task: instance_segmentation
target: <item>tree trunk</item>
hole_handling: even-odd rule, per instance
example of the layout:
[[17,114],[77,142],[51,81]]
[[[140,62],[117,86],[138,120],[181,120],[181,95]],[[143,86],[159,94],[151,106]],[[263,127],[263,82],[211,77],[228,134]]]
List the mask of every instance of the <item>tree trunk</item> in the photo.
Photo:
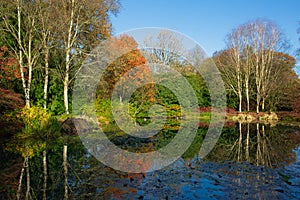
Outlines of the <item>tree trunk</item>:
[[250,125],[251,124],[247,123],[247,130],[246,145],[246,153],[245,151],[246,157],[246,161],[250,162],[249,146],[250,134]]
[[238,161],[241,161],[242,157],[242,125],[243,124],[239,123],[239,136],[238,151]]
[[29,104],[26,106],[30,107],[30,92],[32,77],[33,64],[32,49],[31,50],[32,46],[32,35],[31,37],[32,33],[30,29],[29,33],[30,37],[29,35],[28,50],[27,62],[28,64],[28,76],[27,87],[26,89],[27,93],[25,94],[26,104]]
[[262,164],[265,165],[269,166],[267,162],[266,156],[268,153],[268,151],[266,147],[266,140],[265,131],[265,127],[263,123],[261,131],[262,133],[262,140],[261,144],[262,142],[262,148],[261,146],[262,150]]
[[44,150],[43,153],[43,164],[44,178],[43,193],[43,200],[46,200],[47,183],[47,163],[46,154],[46,150]]
[[265,98],[263,98],[262,101],[262,111],[266,110],[265,109]]
[[70,66],[70,62],[71,60],[70,55],[72,44],[72,33],[74,26],[74,11],[75,1],[73,0],[71,0],[71,9],[69,26],[67,40],[65,46],[66,53],[65,56],[66,60],[65,61],[65,71],[63,83],[64,87],[64,102],[65,110],[66,114],[69,114],[68,97],[69,76]]
[[237,55],[238,59],[237,68],[237,88],[238,86],[237,90],[238,89],[237,93],[238,91],[239,101],[239,112],[242,112],[242,85],[241,80],[242,82],[241,75],[240,66],[240,62],[239,55]]
[[65,79],[63,83],[64,87],[64,99],[65,113],[68,114],[69,114],[68,98],[68,73],[65,74]]
[[257,123],[257,144],[256,159],[256,163],[257,165],[261,164],[262,157],[260,156],[262,156],[261,151],[261,139],[260,130],[259,123]]
[[44,103],[43,108],[46,109],[47,109],[47,103],[48,89],[49,73],[49,50],[46,46],[44,47],[45,51],[45,55],[44,59],[45,65],[45,72],[44,87],[44,97],[43,95]]
[[22,186],[22,182],[25,168],[26,164],[26,160],[24,160],[22,169],[21,170],[20,178],[19,179],[19,183],[17,193],[16,197],[17,195],[17,200],[20,200]]
[[63,160],[64,176],[65,180],[64,193],[64,199],[68,199],[68,173],[67,158],[67,145],[64,145],[63,154]]
[[66,114],[69,114],[68,96],[69,81],[69,77],[70,61],[70,50],[67,49],[66,54],[65,71],[63,83],[64,93],[64,102],[65,110]]
[[246,94],[247,108],[247,112],[251,111],[250,110],[250,104],[249,89],[249,81],[247,78],[245,81],[245,90]]
[[29,162],[29,158],[27,157],[25,158],[26,162],[26,171],[27,183],[27,187],[25,199],[28,200],[30,195],[30,177]]
[[259,106],[260,108],[260,100],[257,96],[256,103],[256,113],[258,114],[260,111]]
[[25,104],[27,108],[30,108],[30,104],[29,91],[27,90],[25,74],[24,75],[23,57],[22,46],[21,29],[21,14],[22,2],[23,1],[19,0],[17,2],[17,9],[18,27],[18,40],[19,52],[18,59],[20,71],[22,83],[22,85],[24,92],[25,100]]
[[239,93],[239,112],[242,112],[242,94],[240,90]]

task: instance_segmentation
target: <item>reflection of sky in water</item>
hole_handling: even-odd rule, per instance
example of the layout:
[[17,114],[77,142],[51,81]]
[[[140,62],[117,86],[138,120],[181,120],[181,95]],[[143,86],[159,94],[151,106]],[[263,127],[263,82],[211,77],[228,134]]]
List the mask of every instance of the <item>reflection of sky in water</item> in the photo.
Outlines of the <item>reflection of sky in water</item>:
[[210,199],[207,197],[219,196],[219,197],[223,196],[220,190],[222,187],[217,184],[214,180],[210,180],[204,177],[205,172],[191,169],[186,164],[181,158],[174,163],[170,166],[164,169],[150,173],[148,173],[144,180],[138,185],[139,189],[137,194],[143,196],[144,199],[160,199],[164,198],[175,199]]
[[296,157],[296,163],[299,163],[300,161],[300,145],[293,151],[295,152],[297,156]]
[[199,183],[193,178],[190,180],[195,184],[188,184],[182,183],[182,192],[185,199],[215,199],[217,194],[217,196],[222,196],[224,195],[222,191],[220,191],[221,186],[216,185],[216,184],[214,181],[203,178],[201,178]]
[[[292,162],[282,162],[283,166],[274,168],[261,165],[257,166],[244,161],[238,162],[230,161],[223,163],[218,163],[211,161],[205,162],[197,157],[185,159],[180,158],[171,165],[161,170],[148,173],[143,177],[132,179],[115,177],[116,181],[113,186],[122,190],[122,196],[126,199],[230,199],[234,198],[245,199],[281,199],[285,198],[290,199],[294,199],[300,196],[299,190],[300,182],[300,146],[292,151],[296,154],[296,162],[294,156]],[[257,134],[255,130],[250,136],[255,139],[252,139],[253,145],[251,146],[252,152],[256,153],[255,144]],[[279,134],[277,133],[267,135],[269,139],[278,141],[278,137],[271,136]],[[281,174],[289,177],[289,182],[285,181]],[[279,149],[268,148],[268,152]],[[130,188],[134,188],[136,192],[131,192]],[[273,142],[269,144],[273,147]],[[104,191],[97,189],[98,192]],[[110,179],[111,175],[106,178]]]
[[290,165],[284,167],[280,172],[286,176],[287,178],[288,176],[288,183],[284,186],[286,186],[287,190],[289,190],[289,194],[293,195],[295,197],[299,197],[296,199],[299,199],[300,197],[300,144],[294,151],[296,154],[296,161]]
[[243,199],[246,198],[280,199],[286,197],[294,198],[299,194],[293,187],[285,188],[286,183],[282,182],[281,178],[275,171],[270,168],[243,163],[238,164],[230,163],[219,165],[214,162],[193,164],[184,162],[184,161],[180,159],[171,166],[159,171],[148,173],[145,178],[133,186],[139,188],[136,194],[123,195],[127,198],[131,197],[136,198],[141,197],[141,199],[228,199],[235,197]]

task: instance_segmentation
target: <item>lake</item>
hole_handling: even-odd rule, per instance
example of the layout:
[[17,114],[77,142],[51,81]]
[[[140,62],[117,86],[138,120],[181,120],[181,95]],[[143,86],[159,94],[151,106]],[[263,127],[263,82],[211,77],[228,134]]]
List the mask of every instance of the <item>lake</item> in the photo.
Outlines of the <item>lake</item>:
[[[90,154],[83,145],[79,137],[68,135],[45,141],[22,139],[17,142],[14,138],[1,141],[0,167],[1,171],[0,184],[0,199],[15,199],[17,194],[21,171],[24,163],[24,151],[28,157],[29,168],[25,168],[20,191],[20,199],[25,199],[29,179],[30,187],[27,198],[32,199],[124,199],[300,199],[300,130],[299,126],[230,123],[225,126],[217,143],[208,155],[201,159],[198,154],[208,128],[204,125],[200,124],[196,135],[191,145],[185,153],[172,164],[160,170],[144,173],[127,173],[115,170],[101,163]],[[150,152],[161,148],[170,142],[177,135],[176,122],[175,122],[150,139],[140,139],[115,131],[110,131],[106,133],[112,142],[121,148],[130,151]],[[67,156],[65,161],[63,154],[65,145]],[[44,163],[47,167],[45,173]]]

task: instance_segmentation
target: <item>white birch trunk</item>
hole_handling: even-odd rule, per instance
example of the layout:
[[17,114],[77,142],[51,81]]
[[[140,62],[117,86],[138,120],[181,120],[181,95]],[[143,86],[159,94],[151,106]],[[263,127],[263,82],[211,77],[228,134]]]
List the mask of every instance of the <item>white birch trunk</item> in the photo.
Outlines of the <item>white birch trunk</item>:
[[74,37],[76,37],[76,32],[74,36],[73,37],[72,31],[74,27],[74,14],[75,0],[71,0],[71,7],[70,20],[67,39],[65,46],[66,50],[65,59],[65,71],[63,83],[64,89],[64,102],[65,110],[66,114],[69,114],[68,95],[70,70],[70,62],[71,60],[70,55]]
[[67,145],[64,145],[63,154],[63,160],[64,176],[65,180],[64,191],[64,199],[67,200],[68,198],[68,173],[67,158]]
[[26,164],[26,160],[24,160],[22,170],[21,168],[21,172],[19,180],[18,188],[16,198],[17,196],[17,200],[20,200],[21,193],[22,187],[22,182],[25,169]]
[[29,162],[29,158],[27,157],[25,158],[26,162],[26,168],[25,166],[26,170],[26,180],[27,178],[26,182],[27,180],[26,194],[25,199],[28,200],[30,195],[30,175]]
[[21,28],[21,18],[22,6],[22,2],[21,0],[17,0],[17,14],[18,26],[17,37],[19,49],[18,59],[21,76],[23,91],[24,89],[25,103],[26,107],[29,108],[30,108],[30,98],[29,93],[27,89],[24,69],[23,56],[22,45]]
[[45,65],[45,70],[44,87],[44,93],[43,97],[44,101],[43,108],[46,109],[47,109],[47,103],[48,93],[48,89],[49,73],[49,50],[46,46],[44,47],[45,51],[44,59]]
[[250,162],[250,157],[249,150],[250,146],[249,148],[250,136],[250,125],[251,124],[247,123],[247,130],[246,145],[246,152],[245,150],[246,157],[246,161]]
[[43,200],[46,200],[47,198],[46,199],[47,195],[46,196],[47,188],[47,161],[46,154],[46,150],[44,150],[43,153],[43,166],[44,178],[43,193]]
[[243,124],[239,123],[239,135],[238,150],[238,161],[241,161],[242,157],[242,137],[243,139],[242,134],[242,125]]

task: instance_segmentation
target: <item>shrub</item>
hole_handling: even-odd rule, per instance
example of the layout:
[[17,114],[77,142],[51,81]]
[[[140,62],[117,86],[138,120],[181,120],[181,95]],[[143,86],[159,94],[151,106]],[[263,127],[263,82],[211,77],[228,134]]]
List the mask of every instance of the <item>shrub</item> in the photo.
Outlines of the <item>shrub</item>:
[[37,106],[32,106],[34,107],[28,108],[24,107],[21,111],[18,116],[23,122],[26,125],[24,126],[29,126],[33,127],[38,126],[43,126],[49,120],[51,116],[47,111],[42,108]]
[[20,137],[26,137],[30,135],[34,136],[35,137],[46,137],[55,136],[59,135],[61,127],[61,125],[57,118],[51,116],[47,111],[42,108],[37,106],[34,106],[30,108],[23,108],[19,114],[18,117],[24,124],[25,126]]

